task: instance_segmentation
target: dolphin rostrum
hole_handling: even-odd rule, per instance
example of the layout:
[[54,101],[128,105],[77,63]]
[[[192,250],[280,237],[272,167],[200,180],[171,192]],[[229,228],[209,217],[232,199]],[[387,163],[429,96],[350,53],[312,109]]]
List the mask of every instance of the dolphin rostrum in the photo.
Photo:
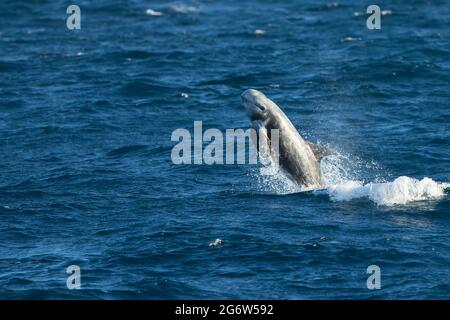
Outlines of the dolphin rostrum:
[[323,156],[327,155],[326,150],[322,147],[305,141],[285,114],[275,103],[266,97],[263,93],[253,89],[248,89],[242,93],[241,99],[254,128],[258,133],[259,145],[257,141],[253,141],[257,146],[260,145],[262,139],[270,143],[271,129],[278,129],[279,144],[278,161],[280,167],[285,174],[302,188],[310,189],[323,188],[324,184],[323,178],[320,169],[320,161]]

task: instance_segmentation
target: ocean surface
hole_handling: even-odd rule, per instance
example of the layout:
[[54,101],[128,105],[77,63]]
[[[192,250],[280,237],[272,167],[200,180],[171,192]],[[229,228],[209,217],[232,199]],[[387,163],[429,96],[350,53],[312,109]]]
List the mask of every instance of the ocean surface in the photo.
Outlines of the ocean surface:
[[[381,1],[381,31],[366,28],[368,1],[235,1],[59,1],[0,1],[0,299],[450,299],[450,1]],[[337,152],[320,163],[328,185],[325,189],[302,192],[282,175],[262,176],[257,165],[174,165],[171,160],[172,132],[182,127],[192,132],[194,121],[202,121],[204,129],[245,129],[251,127],[239,97],[247,88],[257,88],[278,104],[306,139],[327,145]],[[67,6],[73,2],[81,7],[81,30],[66,28]],[[381,268],[381,289],[369,290],[366,284],[370,264]],[[81,289],[69,290],[67,268],[73,264],[81,269]]]

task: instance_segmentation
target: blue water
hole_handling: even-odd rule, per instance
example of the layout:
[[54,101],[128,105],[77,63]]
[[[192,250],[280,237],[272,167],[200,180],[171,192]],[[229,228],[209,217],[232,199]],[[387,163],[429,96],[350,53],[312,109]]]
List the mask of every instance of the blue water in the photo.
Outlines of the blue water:
[[[365,9],[373,2],[362,1],[253,1],[75,1],[81,8],[81,30],[66,29],[67,1],[1,1],[0,9],[0,299],[44,298],[105,299],[277,298],[292,299],[390,299],[450,299],[450,195],[444,183],[450,182],[450,1],[384,1],[377,3],[385,13],[381,20],[381,30],[367,30]],[[305,138],[330,145],[340,155],[328,168],[333,181],[328,191],[295,192],[282,177],[271,180],[260,176],[257,165],[174,165],[171,160],[171,132],[179,127],[193,131],[193,121],[203,121],[204,128],[248,128],[250,124],[240,101],[240,93],[249,87],[261,90],[281,107]],[[374,264],[381,268],[381,290],[367,290],[367,267]],[[77,264],[81,270],[81,290],[68,290],[66,267]],[[417,192],[424,177],[430,178],[424,194],[404,200],[402,187]],[[355,189],[344,189],[350,183],[361,183]],[[209,246],[215,239],[222,239],[222,245]],[[407,180],[388,187],[400,176]],[[371,186],[388,188],[377,193]],[[442,194],[429,197],[430,189]],[[145,13],[152,8],[158,15]]]

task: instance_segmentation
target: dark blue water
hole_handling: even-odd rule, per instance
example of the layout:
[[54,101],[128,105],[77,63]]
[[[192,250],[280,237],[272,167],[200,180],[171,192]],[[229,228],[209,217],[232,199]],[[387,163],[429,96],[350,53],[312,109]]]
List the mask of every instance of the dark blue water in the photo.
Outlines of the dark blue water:
[[[450,1],[384,1],[376,3],[385,11],[379,31],[366,29],[366,1],[288,1],[283,4],[272,1],[75,1],[81,8],[81,30],[70,31],[66,27],[68,1],[1,1],[0,7],[0,299],[42,298],[109,299],[254,298],[321,299],[329,298],[450,299],[450,198],[444,184],[450,182]],[[286,192],[287,181],[268,181],[260,176],[253,165],[174,165],[171,160],[171,131],[181,127],[192,131],[194,121],[203,121],[204,128],[246,128],[250,125],[240,101],[241,91],[256,87],[280,105],[305,138],[326,143],[340,154],[332,164],[330,190],[319,192]],[[381,268],[381,290],[367,290],[367,266],[375,264]],[[68,290],[66,269],[70,264],[81,267],[81,290]],[[221,246],[208,246],[217,238],[224,240]],[[163,15],[146,14],[149,7]]]

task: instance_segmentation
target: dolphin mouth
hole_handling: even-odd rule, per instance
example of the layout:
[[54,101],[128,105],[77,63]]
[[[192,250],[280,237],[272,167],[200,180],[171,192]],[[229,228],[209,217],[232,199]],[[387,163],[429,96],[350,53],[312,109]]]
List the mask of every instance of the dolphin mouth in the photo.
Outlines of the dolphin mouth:
[[250,121],[252,122],[252,123],[256,121],[260,121],[262,120],[260,116],[259,115],[255,113],[253,113],[249,114]]

